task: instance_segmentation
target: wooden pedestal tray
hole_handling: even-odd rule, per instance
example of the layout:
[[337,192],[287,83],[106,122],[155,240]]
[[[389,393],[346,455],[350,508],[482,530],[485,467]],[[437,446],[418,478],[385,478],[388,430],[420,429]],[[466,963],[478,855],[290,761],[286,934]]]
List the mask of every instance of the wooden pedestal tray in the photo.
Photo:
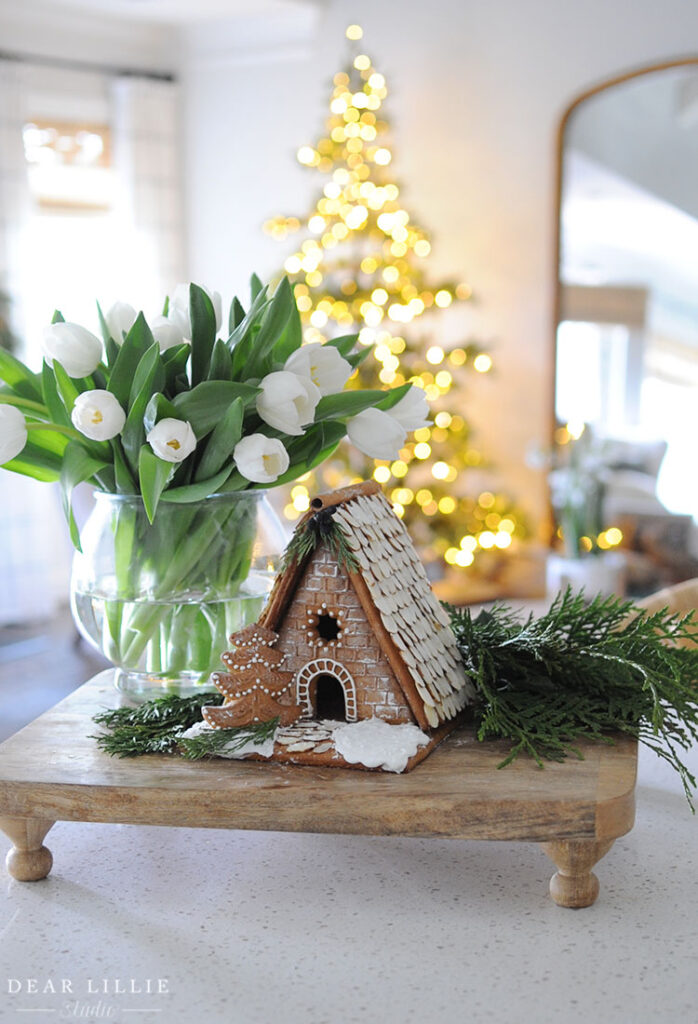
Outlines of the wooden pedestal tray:
[[619,735],[616,745],[581,744],[586,759],[549,764],[542,770],[525,757],[503,770],[496,770],[506,751],[506,744],[477,742],[468,728],[456,731],[413,772],[403,775],[219,760],[192,763],[178,757],[152,756],[121,760],[101,754],[90,735],[98,731],[91,718],[99,710],[119,704],[110,671],[103,672],[0,746],[0,827],[14,844],[7,857],[8,872],[19,881],[36,881],[49,875],[53,857],[42,841],[56,820],[172,826],[496,840],[517,840],[539,842],[558,868],[549,885],[553,900],[563,907],[583,907],[594,903],[600,886],[591,868],[633,824],[637,743]]

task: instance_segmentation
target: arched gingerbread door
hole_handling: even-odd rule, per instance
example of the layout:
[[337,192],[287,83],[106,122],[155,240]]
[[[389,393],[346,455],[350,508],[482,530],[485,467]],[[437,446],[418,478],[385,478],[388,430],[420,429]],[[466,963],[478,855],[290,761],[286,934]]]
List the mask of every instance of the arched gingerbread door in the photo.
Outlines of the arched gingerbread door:
[[[295,679],[296,691],[296,702],[304,709],[303,718],[327,717],[354,722],[357,718],[356,688],[353,678],[344,666],[331,658],[318,658],[307,663],[298,672]],[[343,715],[341,707],[341,698],[343,694]]]

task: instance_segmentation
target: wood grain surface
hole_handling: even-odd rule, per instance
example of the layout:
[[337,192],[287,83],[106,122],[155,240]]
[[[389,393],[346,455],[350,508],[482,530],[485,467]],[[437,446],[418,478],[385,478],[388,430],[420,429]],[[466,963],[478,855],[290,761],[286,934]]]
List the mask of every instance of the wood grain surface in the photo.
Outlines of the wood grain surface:
[[527,757],[500,771],[496,768],[508,749],[505,743],[478,743],[468,727],[453,733],[420,767],[405,775],[220,760],[190,763],[177,756],[148,756],[120,761],[100,752],[91,736],[98,731],[91,718],[99,710],[120,704],[110,671],[102,673],[0,746],[0,818],[11,819],[71,820],[220,828],[537,841],[592,840],[599,844],[625,834],[633,825],[637,751],[635,741],[619,736],[615,745],[581,744],[585,759],[548,764],[541,770]]

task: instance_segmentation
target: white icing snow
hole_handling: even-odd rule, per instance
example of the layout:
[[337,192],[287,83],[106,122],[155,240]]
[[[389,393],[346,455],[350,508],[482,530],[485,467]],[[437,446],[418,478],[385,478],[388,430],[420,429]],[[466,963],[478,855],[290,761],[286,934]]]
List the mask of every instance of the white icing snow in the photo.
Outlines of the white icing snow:
[[336,751],[349,763],[358,763],[370,768],[380,767],[387,771],[399,773],[404,771],[408,761],[421,747],[429,743],[430,738],[414,724],[390,724],[378,718],[372,718],[361,721],[337,726],[333,731],[333,740]]
[[[228,750],[224,747],[215,751],[215,756],[231,759],[238,759],[252,753],[266,757],[270,757],[274,752],[275,735],[259,744],[251,740],[234,750]],[[191,738],[215,731],[207,722],[201,721],[180,735],[184,738]]]

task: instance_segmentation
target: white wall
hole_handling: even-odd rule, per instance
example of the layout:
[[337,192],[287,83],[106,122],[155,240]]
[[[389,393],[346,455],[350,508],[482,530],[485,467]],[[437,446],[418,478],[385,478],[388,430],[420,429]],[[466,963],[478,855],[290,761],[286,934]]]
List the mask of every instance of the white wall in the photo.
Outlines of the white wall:
[[365,27],[364,48],[387,77],[396,146],[395,169],[406,186],[407,207],[434,233],[433,268],[459,275],[471,282],[479,302],[462,313],[464,327],[493,342],[497,373],[473,382],[466,410],[477,422],[482,443],[500,467],[502,480],[538,520],[546,507],[543,481],[523,465],[527,443],[547,438],[551,390],[551,313],[553,273],[555,131],[564,107],[586,87],[623,70],[698,50],[698,7],[683,0],[529,0],[379,0],[332,0],[315,21],[301,14],[290,44],[277,26],[275,39],[268,45],[269,19],[257,30],[246,22],[243,47],[236,32],[214,25],[188,35],[185,79],[188,96],[186,134],[191,275],[230,291],[241,287],[251,268],[264,275],[277,269],[288,250],[260,233],[261,222],[277,212],[298,213],[307,209],[314,176],[294,163],[295,148],[316,137],[324,116],[331,74],[342,64],[345,25],[357,21]]
[[98,65],[116,65],[120,68],[133,68],[147,70],[172,71],[178,61],[178,31],[173,27],[144,20],[132,20],[103,14],[97,2],[94,13],[46,0],[4,0],[0,13],[0,50],[5,51],[92,62]]

